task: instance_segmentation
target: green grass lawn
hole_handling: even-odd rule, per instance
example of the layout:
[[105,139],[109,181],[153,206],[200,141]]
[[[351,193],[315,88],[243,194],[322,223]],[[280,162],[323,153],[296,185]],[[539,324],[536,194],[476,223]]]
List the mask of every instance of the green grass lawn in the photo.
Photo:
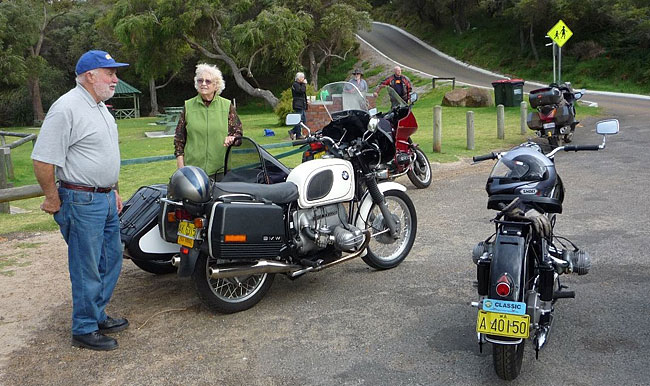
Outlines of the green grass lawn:
[[[450,90],[450,87],[441,87],[421,96],[414,107],[414,113],[418,121],[419,129],[412,138],[429,157],[432,162],[450,162],[499,149],[506,149],[525,140],[534,134],[531,130],[525,135],[520,135],[520,112],[518,107],[505,108],[505,140],[496,139],[496,107],[474,108],[442,107],[442,153],[433,153],[433,108],[441,103],[444,93]],[[144,133],[148,131],[162,130],[161,126],[151,126],[156,118],[141,118],[118,121],[121,154],[122,160],[160,155],[169,155],[173,153],[173,138],[147,138]],[[260,105],[241,106],[238,111],[244,127],[244,134],[262,144],[289,142],[287,127],[278,125],[277,118],[270,109]],[[0,214],[0,234],[24,231],[41,231],[58,229],[52,217],[39,210],[43,197],[11,202],[12,206],[26,211],[16,215]],[[120,187],[123,198],[127,199],[141,186],[157,183],[166,183],[175,169],[175,160],[123,166],[120,173]],[[33,146],[29,143],[12,150],[15,178],[11,182],[16,186],[35,184],[30,157]],[[474,111],[475,133],[475,150],[466,150],[466,111]],[[601,114],[598,109],[578,106],[578,117]],[[300,153],[281,159],[284,163],[291,167],[296,166],[301,160]],[[3,128],[9,131],[31,133],[38,133],[38,129],[26,128]],[[275,155],[291,151],[291,147],[269,149]],[[268,128],[275,132],[275,136],[265,137],[263,131]],[[8,141],[15,141],[16,137],[8,137]]]

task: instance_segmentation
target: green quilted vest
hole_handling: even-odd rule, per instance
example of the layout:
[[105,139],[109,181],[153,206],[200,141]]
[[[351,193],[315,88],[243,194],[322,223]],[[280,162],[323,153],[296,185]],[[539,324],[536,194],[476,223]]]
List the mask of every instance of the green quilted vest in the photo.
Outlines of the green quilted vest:
[[185,164],[201,167],[209,176],[223,168],[227,147],[222,146],[228,133],[228,118],[231,101],[216,95],[209,107],[206,107],[200,95],[193,98],[185,101],[185,112],[187,135],[184,156]]

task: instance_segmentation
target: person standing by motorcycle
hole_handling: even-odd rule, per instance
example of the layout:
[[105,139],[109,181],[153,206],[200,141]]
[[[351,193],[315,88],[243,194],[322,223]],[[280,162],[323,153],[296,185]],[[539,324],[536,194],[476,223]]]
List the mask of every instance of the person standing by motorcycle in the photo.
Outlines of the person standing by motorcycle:
[[410,96],[412,89],[411,83],[409,79],[404,75],[402,75],[401,66],[394,66],[394,74],[388,77],[378,85],[373,95],[377,97],[380,90],[384,87],[389,86],[395,90],[400,97],[407,103],[410,101]]
[[177,166],[179,168],[189,165],[201,167],[214,181],[220,181],[223,177],[226,148],[231,145],[239,146],[243,134],[242,125],[235,108],[231,101],[220,96],[225,87],[225,83],[221,72],[216,66],[203,63],[196,66],[194,81],[198,95],[186,101],[175,131],[174,143]]
[[[297,72],[293,83],[291,87],[292,95],[293,99],[292,103],[292,107],[295,113],[301,114],[301,122],[305,122],[307,118],[305,114],[308,107],[306,93],[306,89],[307,81],[303,72]],[[298,139],[302,138],[302,129],[301,129],[300,123],[296,125],[288,132],[291,139]]]
[[104,334],[125,330],[129,324],[125,318],[110,318],[104,311],[118,280],[123,260],[118,213],[122,211],[122,202],[116,188],[120,169],[120,154],[116,121],[103,103],[114,95],[118,79],[116,75],[117,68],[129,65],[117,62],[105,51],[91,50],[82,55],[78,61],[75,69],[77,86],[62,96],[51,106],[43,123],[31,156],[36,178],[44,193],[45,199],[41,206],[42,211],[53,215],[68,246],[68,261],[72,294],[72,345],[101,351],[117,349],[118,344],[115,339]]

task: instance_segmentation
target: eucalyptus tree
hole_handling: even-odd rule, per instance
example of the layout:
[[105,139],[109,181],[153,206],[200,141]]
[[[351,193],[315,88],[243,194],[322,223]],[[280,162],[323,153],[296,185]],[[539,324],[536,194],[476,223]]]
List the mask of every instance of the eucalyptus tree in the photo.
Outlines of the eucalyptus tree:
[[[148,81],[151,106],[151,115],[154,116],[159,113],[158,106],[157,90],[167,86],[172,79],[177,75],[186,59],[192,51],[181,36],[174,30],[175,26],[170,17],[164,17],[157,0],[119,0],[99,23],[104,26],[113,26],[113,32],[133,60],[132,64],[136,72]],[[156,84],[160,80],[163,84]]]
[[223,63],[232,74],[238,87],[250,95],[262,98],[274,108],[279,99],[270,91],[251,85],[257,83],[256,78],[266,76],[270,68],[281,66],[288,68],[295,68],[308,31],[312,28],[312,18],[300,12],[294,12],[274,0],[253,1],[249,0],[158,0],[157,5],[157,15],[160,25],[165,27],[174,39],[181,39],[190,47],[206,57]]
[[76,1],[60,0],[56,1],[42,0],[5,0],[0,3],[0,21],[3,25],[0,29],[0,46],[2,50],[0,54],[0,66],[3,70],[2,83],[18,84],[26,83],[31,97],[34,122],[41,122],[45,117],[41,95],[40,76],[50,66],[42,56],[42,52],[47,35],[51,32],[56,20],[70,11]]
[[371,19],[368,12],[372,6],[365,0],[342,0],[338,1],[326,0],[285,0],[284,4],[289,7],[305,14],[313,20],[313,26],[306,38],[304,46],[308,59],[311,84],[318,90],[318,74],[323,64],[328,60],[334,58],[344,60],[347,56],[356,46],[356,31],[370,28]]

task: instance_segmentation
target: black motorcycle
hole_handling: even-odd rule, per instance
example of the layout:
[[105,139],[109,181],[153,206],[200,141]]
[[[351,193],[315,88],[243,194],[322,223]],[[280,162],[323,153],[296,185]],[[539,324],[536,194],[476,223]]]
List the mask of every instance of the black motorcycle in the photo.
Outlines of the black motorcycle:
[[576,119],[575,103],[583,96],[584,91],[574,91],[570,83],[566,82],[561,84],[551,84],[547,87],[531,91],[529,95],[529,105],[537,110],[528,114],[527,121],[527,125],[531,130],[535,130],[538,136],[547,139],[550,145],[554,147],[559,146],[562,142],[567,143],[571,143],[576,127],[579,123]]
[[[475,162],[493,159],[498,159],[487,181],[488,208],[499,211],[493,220],[496,230],[489,238],[475,246],[472,254],[473,260],[477,267],[478,301],[471,304],[479,309],[476,328],[480,350],[486,342],[492,343],[494,368],[499,377],[506,380],[516,379],[520,371],[526,339],[532,339],[537,355],[547,341],[553,321],[554,304],[560,298],[575,298],[575,294],[560,283],[559,275],[566,273],[588,274],[591,264],[590,256],[569,240],[553,233],[557,214],[561,213],[564,196],[563,183],[555,169],[554,156],[560,151],[604,150],[606,141],[604,137],[601,145],[564,145],[544,154],[539,146],[530,141],[508,151],[474,157]],[[617,133],[619,128],[618,120],[606,120],[596,124],[596,132],[605,136]]]

